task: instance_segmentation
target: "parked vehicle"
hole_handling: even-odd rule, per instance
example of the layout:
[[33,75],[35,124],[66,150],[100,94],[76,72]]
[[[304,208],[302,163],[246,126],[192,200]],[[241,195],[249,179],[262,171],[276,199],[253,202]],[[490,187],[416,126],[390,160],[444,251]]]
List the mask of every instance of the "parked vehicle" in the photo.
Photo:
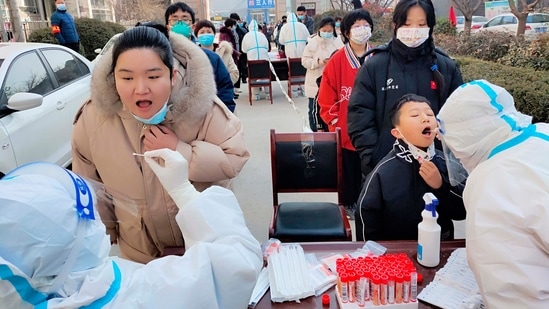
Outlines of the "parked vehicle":
[[[495,31],[516,34],[518,26],[518,18],[511,13],[508,13],[495,16],[478,29],[478,31]],[[549,14],[541,13],[530,13],[527,17],[526,21],[525,30],[525,37],[532,37],[540,33],[546,33],[549,29]]]
[[[475,30],[479,28],[483,25],[488,21],[488,18],[487,18],[483,16],[472,16],[471,29],[471,30]],[[456,25],[456,29],[457,33],[464,31],[465,17],[463,16],[457,16],[456,19],[457,23]]]
[[42,161],[51,162],[66,167],[71,164],[71,136],[73,120],[80,107],[90,96],[90,87],[92,64],[80,54],[60,45],[37,43],[0,43],[0,177],[17,166],[33,161]]

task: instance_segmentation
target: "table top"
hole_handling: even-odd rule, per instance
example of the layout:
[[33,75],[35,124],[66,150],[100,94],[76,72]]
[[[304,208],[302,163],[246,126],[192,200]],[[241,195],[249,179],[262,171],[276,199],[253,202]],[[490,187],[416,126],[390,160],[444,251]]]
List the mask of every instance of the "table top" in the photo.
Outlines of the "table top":
[[[429,268],[424,267],[417,262],[417,241],[379,241],[377,242],[387,248],[387,253],[406,253],[414,263],[418,272],[423,275],[423,280],[421,284],[418,283],[418,295],[427,284],[433,280],[437,270],[443,267],[451,253],[458,248],[465,247],[465,240],[446,241],[441,242],[441,251],[440,262],[437,267]],[[300,243],[306,253],[314,252],[319,256],[327,255],[331,253],[350,253],[363,246],[365,242],[314,242],[310,243]],[[257,309],[263,309],[274,308],[278,309],[303,308],[328,308],[327,306],[322,307],[321,297],[310,297],[301,300],[301,303],[292,302],[276,303],[272,303],[270,299],[270,291],[267,292],[255,307]],[[325,292],[330,295],[331,303],[329,308],[335,308],[339,308],[335,294],[335,287]],[[419,301],[419,308],[438,308],[429,304]]]

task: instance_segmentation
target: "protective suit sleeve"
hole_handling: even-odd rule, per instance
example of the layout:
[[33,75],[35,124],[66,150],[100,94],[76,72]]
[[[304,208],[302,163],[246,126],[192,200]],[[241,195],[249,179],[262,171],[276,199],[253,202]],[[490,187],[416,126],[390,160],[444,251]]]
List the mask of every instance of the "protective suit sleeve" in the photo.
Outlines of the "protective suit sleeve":
[[354,86],[348,104],[347,126],[350,138],[353,145],[359,154],[361,159],[361,167],[363,175],[367,175],[374,167],[370,164],[371,158],[375,147],[379,139],[379,134],[376,122],[376,110],[384,108],[381,106],[377,106],[376,91],[372,83],[375,79],[368,65],[367,61],[359,71],[355,80]]
[[[464,193],[464,198],[468,212],[466,221],[468,262],[480,287],[486,308],[549,308],[548,290],[549,262],[549,215],[547,203],[549,197],[546,157],[531,158],[514,152],[513,158],[521,158],[513,161],[532,161],[518,164],[502,161],[478,166],[470,175]],[[544,150],[538,145],[529,154],[539,153]],[[532,172],[542,168],[544,172]],[[507,155],[501,152],[498,156]]]
[[[144,158],[159,179],[165,189],[170,195],[178,207],[181,208],[198,195],[198,191],[194,187],[188,180],[188,163],[180,153],[165,148],[156,150],[144,152]],[[160,165],[156,158],[162,159],[164,164]]]
[[358,200],[358,212],[355,216],[356,237],[357,241],[377,240],[381,239],[383,228],[383,201],[381,183],[378,173],[372,173],[366,180]]
[[[120,304],[135,303],[135,299],[139,299],[139,305],[144,308],[246,308],[263,262],[260,245],[247,228],[244,218],[234,194],[230,190],[214,186],[205,190],[179,210],[176,218],[185,239],[186,251],[183,256],[170,256],[152,261],[133,274],[131,282],[127,289],[128,294],[116,298]],[[151,294],[155,297],[143,298],[141,294]]]

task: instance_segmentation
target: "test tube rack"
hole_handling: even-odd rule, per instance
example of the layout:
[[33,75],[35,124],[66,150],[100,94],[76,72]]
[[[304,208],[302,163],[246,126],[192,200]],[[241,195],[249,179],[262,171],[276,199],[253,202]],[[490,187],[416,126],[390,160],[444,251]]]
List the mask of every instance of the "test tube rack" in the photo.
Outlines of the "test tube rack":
[[338,281],[336,287],[336,297],[341,309],[346,309],[373,308],[394,309],[418,309],[417,290],[417,282],[413,290],[410,277],[417,278],[417,273],[413,263],[406,254],[390,254],[382,256],[373,256],[354,258],[341,258],[336,260],[336,271],[338,275]]

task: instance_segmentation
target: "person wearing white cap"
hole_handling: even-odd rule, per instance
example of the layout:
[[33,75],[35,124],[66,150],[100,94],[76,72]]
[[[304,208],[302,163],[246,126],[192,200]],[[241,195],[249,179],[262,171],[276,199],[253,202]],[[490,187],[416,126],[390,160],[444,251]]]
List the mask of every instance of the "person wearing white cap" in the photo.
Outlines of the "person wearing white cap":
[[[97,199],[91,182],[74,173],[49,163],[31,163],[16,169],[0,180],[0,281],[0,308],[246,308],[262,264],[261,246],[247,228],[236,198],[230,190],[215,185],[199,193],[188,180],[188,164],[179,153],[166,149],[145,152],[145,158],[179,208],[176,219],[186,240],[186,253],[182,256],[168,256],[143,264],[109,256],[110,240],[95,208]],[[164,160],[163,166],[156,162]]]
[[[549,125],[545,123],[532,124],[532,118],[516,110],[513,98],[505,89],[483,80],[476,80],[461,86],[453,92],[439,112],[440,133],[446,152],[458,159],[469,174],[466,182],[463,198],[467,212],[466,225],[466,246],[468,261],[478,283],[486,308],[549,308],[549,221],[549,162],[546,155],[549,151]],[[464,177],[451,177],[461,182]]]

